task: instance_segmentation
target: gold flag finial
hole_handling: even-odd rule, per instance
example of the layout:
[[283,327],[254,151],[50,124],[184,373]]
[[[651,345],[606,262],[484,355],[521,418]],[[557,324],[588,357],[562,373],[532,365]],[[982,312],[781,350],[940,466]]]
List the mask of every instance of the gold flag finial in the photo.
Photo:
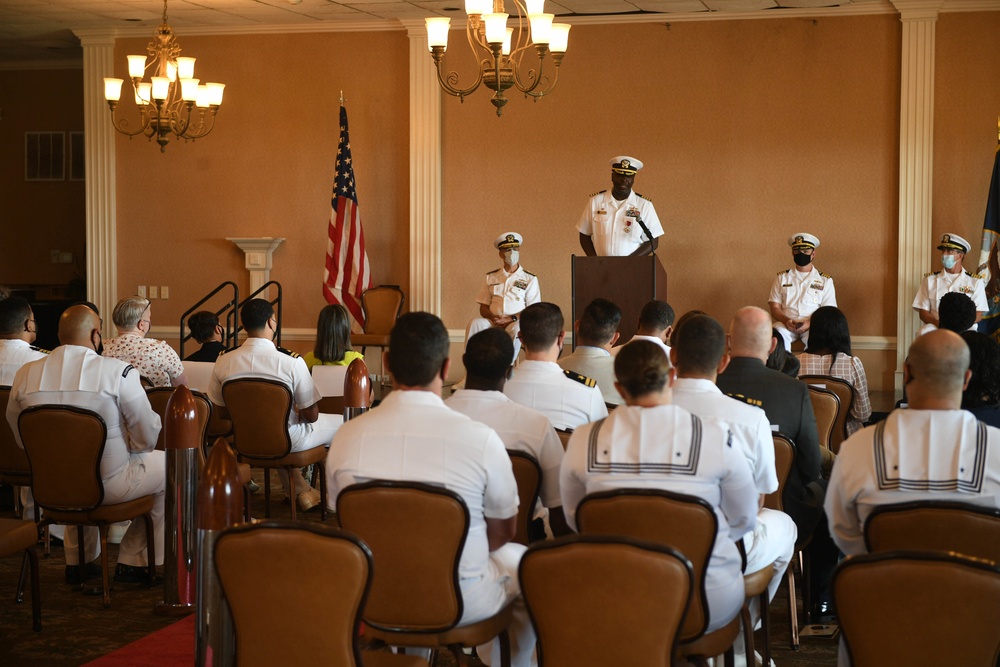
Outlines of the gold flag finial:
[[[340,92],[340,105],[343,106],[344,106],[344,97],[342,89]],[[998,122],[1000,122],[1000,118],[998,118]]]

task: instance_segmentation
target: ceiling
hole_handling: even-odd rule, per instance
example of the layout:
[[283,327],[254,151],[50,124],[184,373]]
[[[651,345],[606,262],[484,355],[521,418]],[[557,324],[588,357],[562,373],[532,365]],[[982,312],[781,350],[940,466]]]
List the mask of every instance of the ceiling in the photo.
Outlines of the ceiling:
[[[464,0],[171,0],[168,9],[169,22],[179,35],[194,30],[202,33],[214,30],[225,32],[243,29],[249,32],[286,27],[300,31],[311,29],[324,30],[339,23],[384,22],[418,19],[433,15],[464,17]],[[19,63],[39,63],[82,59],[82,50],[74,30],[103,30],[134,34],[137,28],[146,28],[150,34],[162,20],[163,0],[0,0],[0,66],[17,67]],[[742,12],[783,11],[805,8],[861,6],[856,9],[889,4],[884,0],[547,0],[545,7],[547,12],[572,17],[632,14],[649,16],[733,14]]]

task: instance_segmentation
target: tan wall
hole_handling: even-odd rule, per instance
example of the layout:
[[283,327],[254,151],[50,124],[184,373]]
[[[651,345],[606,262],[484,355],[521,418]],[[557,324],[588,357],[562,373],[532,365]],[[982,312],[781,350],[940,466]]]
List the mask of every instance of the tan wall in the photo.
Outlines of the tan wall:
[[658,252],[668,271],[669,300],[679,314],[697,307],[724,321],[746,303],[765,307],[773,275],[792,264],[786,237],[799,230],[814,232],[823,240],[817,266],[836,277],[838,299],[856,335],[895,335],[895,303],[900,23],[893,15],[811,20],[792,19],[694,23],[574,27],[559,86],[552,96],[533,104],[514,95],[501,120],[492,115],[486,98],[478,93],[463,104],[447,98],[444,108],[444,317],[449,327],[461,327],[474,312],[475,287],[499,261],[489,242],[508,227],[524,233],[523,265],[539,275],[543,298],[557,303],[568,313],[570,302],[569,254],[580,253],[575,226],[588,194],[610,186],[609,158],[623,152],[646,161],[634,188],[652,199],[667,233]]
[[[343,90],[348,111],[359,202],[375,283],[408,284],[408,80],[406,36],[403,32],[205,37],[179,37],[185,54],[197,56],[195,76],[228,84],[214,133],[194,143],[172,142],[164,153],[143,138],[117,140],[118,290],[120,295],[134,294],[138,285],[170,286],[170,300],[154,302],[154,325],[175,325],[182,312],[224,279],[238,283],[243,298],[250,292],[243,254],[226,237],[284,236],[286,240],[275,253],[271,278],[283,284],[285,327],[314,327],[319,309],[326,303],[321,293],[331,195],[339,131],[339,92]],[[126,73],[126,53],[141,52],[148,39],[119,40],[114,61],[120,77]]]
[[[82,82],[81,69],[0,71],[0,198],[0,285],[64,285],[75,277],[84,275],[85,245],[84,181],[69,181],[69,132],[83,131]],[[25,181],[25,132],[66,132],[66,181]],[[50,252],[54,249],[73,253],[74,262],[69,264],[51,264]]]

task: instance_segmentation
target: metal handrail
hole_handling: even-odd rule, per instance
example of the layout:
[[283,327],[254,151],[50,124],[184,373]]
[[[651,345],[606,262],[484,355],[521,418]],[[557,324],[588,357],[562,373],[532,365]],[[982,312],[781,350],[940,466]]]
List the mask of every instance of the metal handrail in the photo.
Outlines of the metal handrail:
[[233,281],[224,281],[194,305],[181,315],[179,327],[179,338],[180,358],[185,358],[184,346],[186,341],[192,338],[191,333],[185,334],[185,324],[189,316],[200,309],[208,301],[225,288],[232,287],[232,296],[223,307],[214,313],[222,320],[225,313],[225,324],[224,343],[227,349],[235,348],[238,338],[238,310],[242,304],[239,300],[239,288]]

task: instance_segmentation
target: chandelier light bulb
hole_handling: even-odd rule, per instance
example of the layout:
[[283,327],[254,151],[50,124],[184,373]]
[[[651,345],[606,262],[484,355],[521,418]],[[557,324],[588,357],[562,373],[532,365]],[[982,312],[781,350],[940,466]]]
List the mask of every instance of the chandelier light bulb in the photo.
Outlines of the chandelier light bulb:
[[206,85],[208,89],[208,96],[209,104],[213,106],[221,106],[225,84],[209,82]]
[[200,79],[184,78],[180,79],[182,90],[182,99],[186,102],[195,102],[197,99]]
[[465,5],[466,13],[471,16],[476,15],[485,15],[491,13],[493,8],[492,2],[489,0],[466,0]]
[[192,57],[178,57],[177,60],[178,78],[182,79],[192,79],[194,76],[194,67],[196,58]]
[[503,55],[509,56],[511,51],[512,36],[513,32],[513,28],[507,27],[505,38],[503,44],[502,51]]
[[150,103],[152,98],[151,93],[152,84],[148,82],[140,82],[136,89],[135,100],[137,105],[146,105]]
[[105,99],[108,101],[119,101],[121,96],[121,91],[123,80],[116,78],[104,78]]
[[436,45],[447,49],[448,35],[451,19],[446,17],[433,17],[425,19],[428,38],[428,47],[431,51]]
[[196,106],[199,108],[206,108],[210,107],[208,86],[205,84],[200,84],[198,88],[196,99]]
[[539,14],[535,15],[529,15],[529,19],[531,30],[531,38],[533,43],[537,45],[548,45],[551,39],[552,23],[554,18],[554,14]]
[[152,80],[152,99],[159,101],[165,100],[169,96],[170,79],[166,77],[155,76],[151,78]]
[[506,33],[506,23],[508,18],[508,14],[504,13],[483,14],[483,19],[485,23],[485,36],[487,43],[494,44],[503,44]]
[[144,74],[145,70],[146,56],[142,55],[127,55],[129,75],[132,78],[142,78]]
[[526,0],[525,7],[526,5],[526,12],[529,17],[535,15],[544,13],[544,0]]
[[568,45],[568,36],[571,26],[564,23],[552,23],[552,32],[550,44],[550,50],[554,53],[565,53]]

